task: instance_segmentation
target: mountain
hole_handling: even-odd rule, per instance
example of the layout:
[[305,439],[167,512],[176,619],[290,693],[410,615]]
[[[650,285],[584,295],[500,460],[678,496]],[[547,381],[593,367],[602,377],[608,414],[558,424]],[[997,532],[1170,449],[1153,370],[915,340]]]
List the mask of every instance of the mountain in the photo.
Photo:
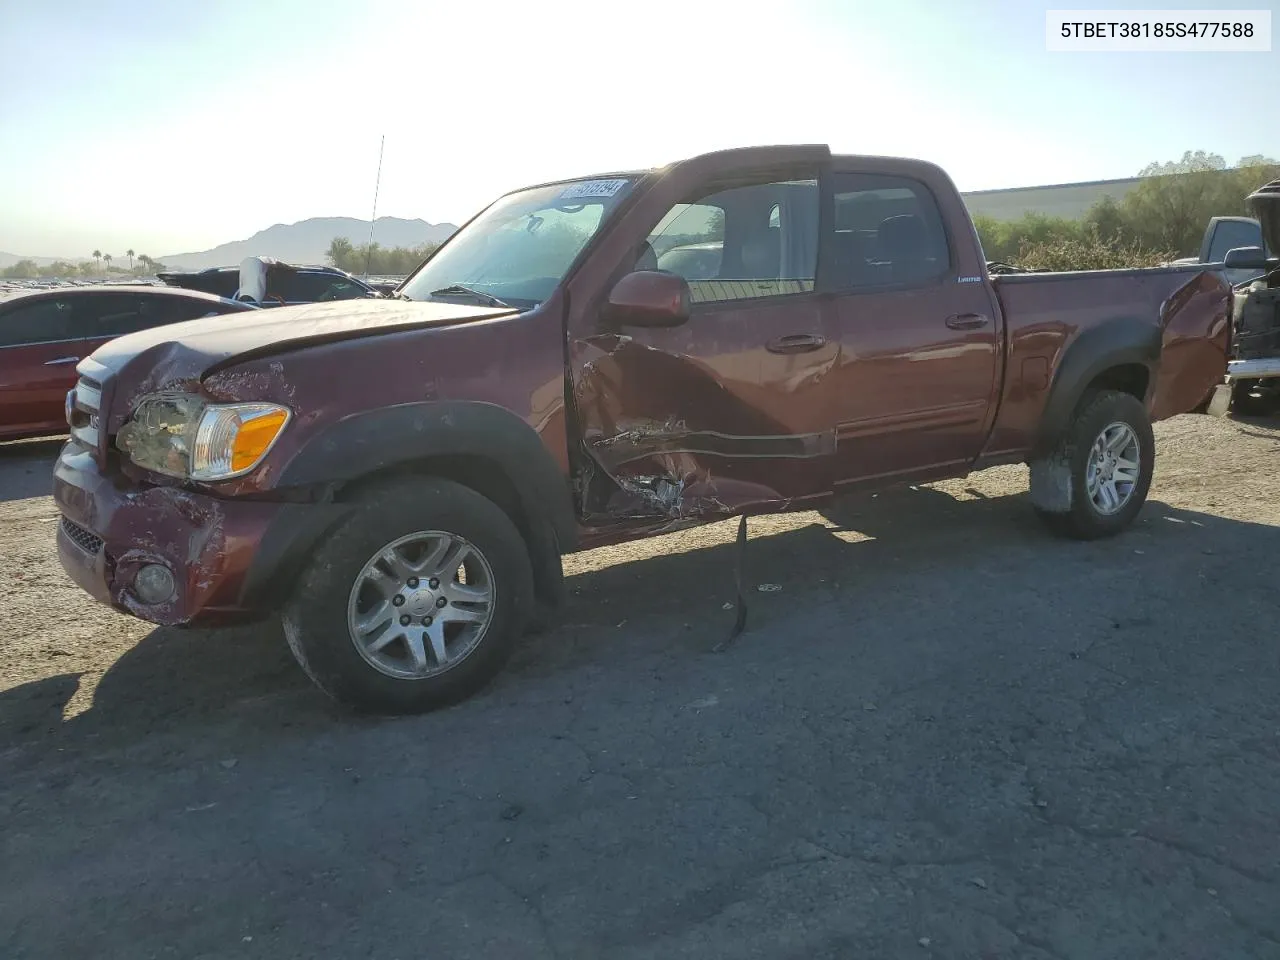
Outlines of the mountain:
[[[225,243],[206,251],[168,255],[156,258],[168,268],[193,269],[237,265],[248,256],[264,256],[301,264],[325,264],[327,251],[334,237],[345,237],[357,246],[368,242],[370,221],[344,217],[310,218],[293,224],[277,224],[255,234],[246,240]],[[384,248],[415,247],[428,242],[440,243],[458,228],[448,223],[432,224],[420,219],[411,220],[393,217],[379,217],[375,225],[373,241]]]

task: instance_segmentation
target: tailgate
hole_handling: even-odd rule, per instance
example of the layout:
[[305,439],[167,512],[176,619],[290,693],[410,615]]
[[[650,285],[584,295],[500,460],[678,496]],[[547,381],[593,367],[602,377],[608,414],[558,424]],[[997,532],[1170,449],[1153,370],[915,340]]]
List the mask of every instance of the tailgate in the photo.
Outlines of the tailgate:
[[1196,410],[1225,379],[1231,345],[1232,288],[1217,271],[1198,273],[1175,291],[1161,306],[1161,318],[1164,328],[1162,356],[1152,408],[1152,420],[1159,420]]

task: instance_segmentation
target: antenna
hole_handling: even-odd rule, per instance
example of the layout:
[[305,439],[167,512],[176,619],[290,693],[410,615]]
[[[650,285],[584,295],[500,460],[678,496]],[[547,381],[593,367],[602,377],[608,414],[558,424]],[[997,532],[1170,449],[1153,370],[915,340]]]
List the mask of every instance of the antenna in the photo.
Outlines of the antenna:
[[367,279],[372,252],[374,229],[376,222],[376,213],[384,145],[385,147],[385,133],[381,138],[373,204],[368,245],[366,253],[366,264],[363,277]]

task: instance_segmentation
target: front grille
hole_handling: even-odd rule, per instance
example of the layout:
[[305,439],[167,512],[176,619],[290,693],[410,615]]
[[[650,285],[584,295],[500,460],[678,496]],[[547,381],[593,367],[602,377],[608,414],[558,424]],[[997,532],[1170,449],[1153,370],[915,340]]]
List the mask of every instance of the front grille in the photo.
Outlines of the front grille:
[[112,404],[113,374],[110,368],[90,356],[80,361],[76,368],[79,381],[67,397],[67,412],[73,449],[90,454],[101,466],[105,466],[110,437],[107,432],[110,426],[109,415]]
[[61,526],[66,535],[78,546],[87,553],[95,555],[101,550],[104,543],[103,539],[87,530],[63,515],[61,522]]

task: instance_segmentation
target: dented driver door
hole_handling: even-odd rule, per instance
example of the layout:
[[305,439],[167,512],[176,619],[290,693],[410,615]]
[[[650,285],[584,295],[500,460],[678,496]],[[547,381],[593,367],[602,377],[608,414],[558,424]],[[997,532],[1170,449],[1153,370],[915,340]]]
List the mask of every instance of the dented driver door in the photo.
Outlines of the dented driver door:
[[[838,359],[839,341],[829,332],[815,285],[822,180],[829,155],[824,147],[747,149],[699,158],[669,169],[656,185],[643,192],[571,282],[568,336],[573,412],[577,422],[580,508],[588,523],[633,522],[655,528],[711,519],[747,509],[773,510],[831,490],[835,439],[831,373]],[[601,312],[615,281],[634,269],[662,269],[685,277],[693,296],[688,322],[671,328],[609,327]]]

